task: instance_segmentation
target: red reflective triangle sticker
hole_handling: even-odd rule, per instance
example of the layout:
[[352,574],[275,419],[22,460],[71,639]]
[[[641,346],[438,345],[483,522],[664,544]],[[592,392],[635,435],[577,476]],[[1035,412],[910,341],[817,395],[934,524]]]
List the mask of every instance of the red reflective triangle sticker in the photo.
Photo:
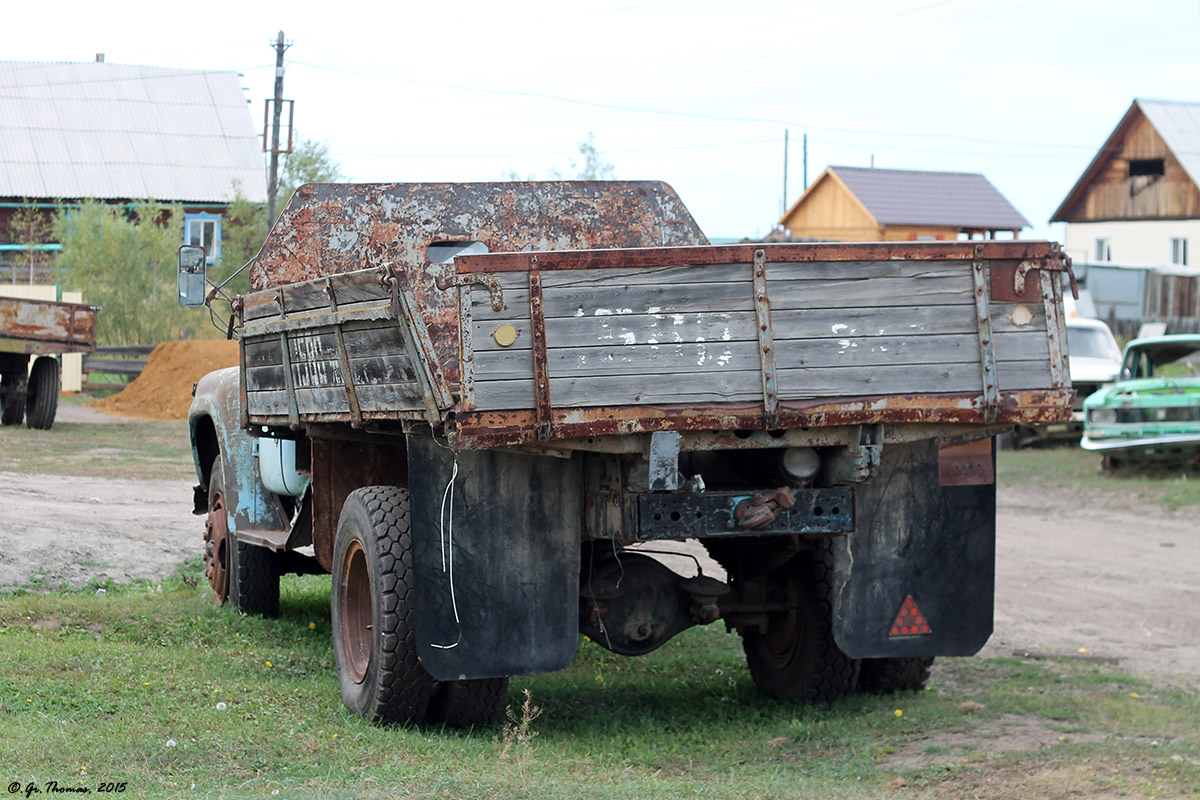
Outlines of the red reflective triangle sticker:
[[925,635],[931,634],[932,630],[926,618],[919,608],[912,595],[907,595],[904,599],[894,621],[889,633],[890,637],[902,636]]

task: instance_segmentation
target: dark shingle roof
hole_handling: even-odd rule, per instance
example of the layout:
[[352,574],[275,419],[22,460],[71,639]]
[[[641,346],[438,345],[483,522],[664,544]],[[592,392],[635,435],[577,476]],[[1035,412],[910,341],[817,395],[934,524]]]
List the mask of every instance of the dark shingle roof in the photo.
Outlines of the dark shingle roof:
[[890,225],[923,225],[981,229],[1016,230],[1031,225],[982,174],[900,170],[831,166],[830,170],[840,178],[879,223]]

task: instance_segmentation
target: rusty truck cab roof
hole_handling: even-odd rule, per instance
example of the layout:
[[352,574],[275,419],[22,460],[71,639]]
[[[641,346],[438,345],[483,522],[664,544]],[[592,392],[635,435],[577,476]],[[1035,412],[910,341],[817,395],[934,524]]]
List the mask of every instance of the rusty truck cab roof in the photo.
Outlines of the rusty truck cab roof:
[[429,245],[465,246],[474,243],[473,252],[501,252],[704,245],[709,243],[671,186],[659,181],[549,181],[545,182],[335,184],[306,184],[297,190],[268,237],[251,271],[251,287],[255,290],[386,264],[414,273],[441,259],[428,257]]

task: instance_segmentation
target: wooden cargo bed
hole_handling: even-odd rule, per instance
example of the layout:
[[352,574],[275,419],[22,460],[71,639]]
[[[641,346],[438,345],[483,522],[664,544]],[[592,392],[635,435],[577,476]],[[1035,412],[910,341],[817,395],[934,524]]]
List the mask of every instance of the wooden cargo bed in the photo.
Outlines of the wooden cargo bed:
[[[247,406],[251,421],[262,424],[386,420],[424,421],[445,429],[456,447],[479,447],[645,430],[766,429],[888,421],[972,423],[1057,421],[1070,411],[1070,394],[1061,306],[1061,273],[1067,266],[1056,245],[1044,242],[992,242],[684,247],[461,255],[452,266],[430,265],[421,278],[456,296],[453,319],[428,319],[414,297],[431,289],[385,267],[336,275],[253,293],[244,297],[242,330]],[[438,353],[456,353],[456,363],[441,363]]]

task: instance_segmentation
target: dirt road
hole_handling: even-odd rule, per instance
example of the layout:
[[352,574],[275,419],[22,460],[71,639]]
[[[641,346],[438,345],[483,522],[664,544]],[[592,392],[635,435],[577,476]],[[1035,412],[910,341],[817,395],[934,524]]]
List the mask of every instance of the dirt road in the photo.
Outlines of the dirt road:
[[[995,633],[982,654],[992,656],[1023,650],[1117,658],[1129,670],[1166,676],[1186,686],[1200,687],[1200,523],[1194,509],[1173,510],[1141,502],[1134,492],[1118,494],[1037,486],[999,488],[997,589]],[[32,579],[81,585],[92,579],[162,578],[182,559],[199,554],[202,522],[191,514],[191,485],[182,481],[138,481],[0,473],[0,586],[24,585]]]

